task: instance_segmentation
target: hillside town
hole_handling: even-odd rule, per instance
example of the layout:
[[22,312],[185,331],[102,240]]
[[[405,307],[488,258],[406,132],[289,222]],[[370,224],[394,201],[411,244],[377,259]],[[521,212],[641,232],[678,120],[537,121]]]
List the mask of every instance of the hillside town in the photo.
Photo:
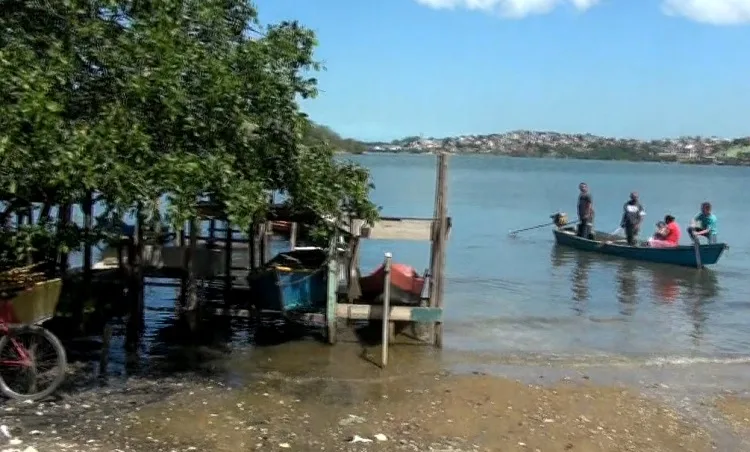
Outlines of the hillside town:
[[750,138],[729,139],[714,137],[687,137],[653,140],[623,139],[597,136],[590,134],[570,134],[551,132],[527,131],[514,131],[505,133],[485,135],[470,135],[442,138],[409,137],[388,143],[368,143],[367,152],[390,152],[433,153],[441,150],[456,153],[473,153],[536,157],[583,158],[621,160],[636,160],[720,163],[740,163],[746,161],[750,162]]

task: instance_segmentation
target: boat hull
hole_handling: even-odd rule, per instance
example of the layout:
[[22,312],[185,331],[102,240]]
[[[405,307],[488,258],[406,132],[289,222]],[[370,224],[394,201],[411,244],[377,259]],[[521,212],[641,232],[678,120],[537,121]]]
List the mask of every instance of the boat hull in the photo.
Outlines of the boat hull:
[[316,249],[301,249],[293,251],[280,253],[270,261],[266,265],[262,270],[248,276],[251,302],[258,309],[262,311],[271,311],[283,313],[316,313],[325,311],[327,304],[327,287],[328,275],[326,263],[327,255],[324,250]]
[[[626,244],[607,239],[603,240],[591,240],[583,238],[577,236],[573,227],[563,229],[557,229],[553,231],[557,245],[565,246],[583,251],[593,252],[633,260],[690,267],[698,267],[694,245],[680,246],[670,248],[653,248],[645,246],[633,247]],[[701,265],[715,265],[727,247],[723,242],[718,244],[700,244]],[[597,233],[596,236],[612,237],[607,234]]]
[[[416,272],[411,266],[395,263],[391,265],[391,284],[390,293],[392,305],[405,305],[418,306],[421,301],[423,288],[426,280]],[[367,276],[360,278],[360,286],[362,293],[361,300],[375,304],[382,304],[382,296],[384,291],[385,273],[385,269],[382,265]]]

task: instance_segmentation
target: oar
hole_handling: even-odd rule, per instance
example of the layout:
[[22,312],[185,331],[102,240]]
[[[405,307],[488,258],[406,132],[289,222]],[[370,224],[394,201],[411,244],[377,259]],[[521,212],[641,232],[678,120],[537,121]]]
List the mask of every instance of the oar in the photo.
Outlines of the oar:
[[516,230],[509,231],[509,235],[515,235],[518,233],[522,232],[541,228],[551,226],[555,224],[555,222],[550,222],[548,223],[542,224],[534,226]]
[[[509,235],[513,236],[520,232],[522,232],[541,228],[551,226],[556,224],[555,220],[554,222],[551,222],[521,229],[509,231]],[[576,221],[565,224],[567,225],[572,225],[576,224],[580,221],[576,219]]]

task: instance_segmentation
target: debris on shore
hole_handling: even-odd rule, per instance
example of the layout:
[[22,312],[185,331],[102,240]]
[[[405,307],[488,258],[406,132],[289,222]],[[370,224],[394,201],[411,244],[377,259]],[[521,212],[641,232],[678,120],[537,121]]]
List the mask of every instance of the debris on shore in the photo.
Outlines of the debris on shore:
[[271,375],[243,388],[230,388],[213,381],[133,381],[119,389],[96,389],[51,402],[6,405],[3,418],[12,436],[34,450],[17,449],[22,452],[83,451],[162,451],[311,450],[342,451],[361,450],[428,451],[521,450],[536,451],[561,450],[577,452],[611,451],[700,452],[712,450],[711,437],[703,430],[665,407],[620,388],[596,386],[589,381],[563,381],[554,386],[542,387],[485,375],[453,375],[438,373],[430,377],[405,377],[401,379],[295,379]]

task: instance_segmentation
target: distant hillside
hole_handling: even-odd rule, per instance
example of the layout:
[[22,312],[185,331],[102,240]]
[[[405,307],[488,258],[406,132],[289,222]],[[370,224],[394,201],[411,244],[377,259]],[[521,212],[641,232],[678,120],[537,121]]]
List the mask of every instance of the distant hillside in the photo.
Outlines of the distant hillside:
[[730,139],[698,136],[649,140],[628,139],[596,136],[591,134],[572,134],[538,131],[511,131],[511,132],[483,135],[471,135],[441,138],[406,137],[387,143],[366,143],[369,152],[432,153],[442,151],[460,154],[490,154],[523,157],[539,157],[608,160],[651,161],[694,163],[739,164],[750,164],[750,137]]
[[490,154],[520,157],[539,157],[606,160],[648,161],[742,165],[750,165],[750,137],[730,139],[698,136],[645,140],[605,137],[588,134],[574,134],[540,131],[515,131],[484,135],[473,135],[439,138],[411,136],[386,142],[363,142],[342,137],[328,127],[315,124],[307,138],[312,141],[326,141],[340,152],[358,154],[366,152],[431,153],[442,151],[459,154]]
[[344,138],[330,128],[313,122],[311,127],[305,137],[305,143],[310,144],[319,143],[323,142],[327,143],[333,147],[339,152],[355,154],[360,154],[365,152],[369,149],[367,145],[354,139]]

